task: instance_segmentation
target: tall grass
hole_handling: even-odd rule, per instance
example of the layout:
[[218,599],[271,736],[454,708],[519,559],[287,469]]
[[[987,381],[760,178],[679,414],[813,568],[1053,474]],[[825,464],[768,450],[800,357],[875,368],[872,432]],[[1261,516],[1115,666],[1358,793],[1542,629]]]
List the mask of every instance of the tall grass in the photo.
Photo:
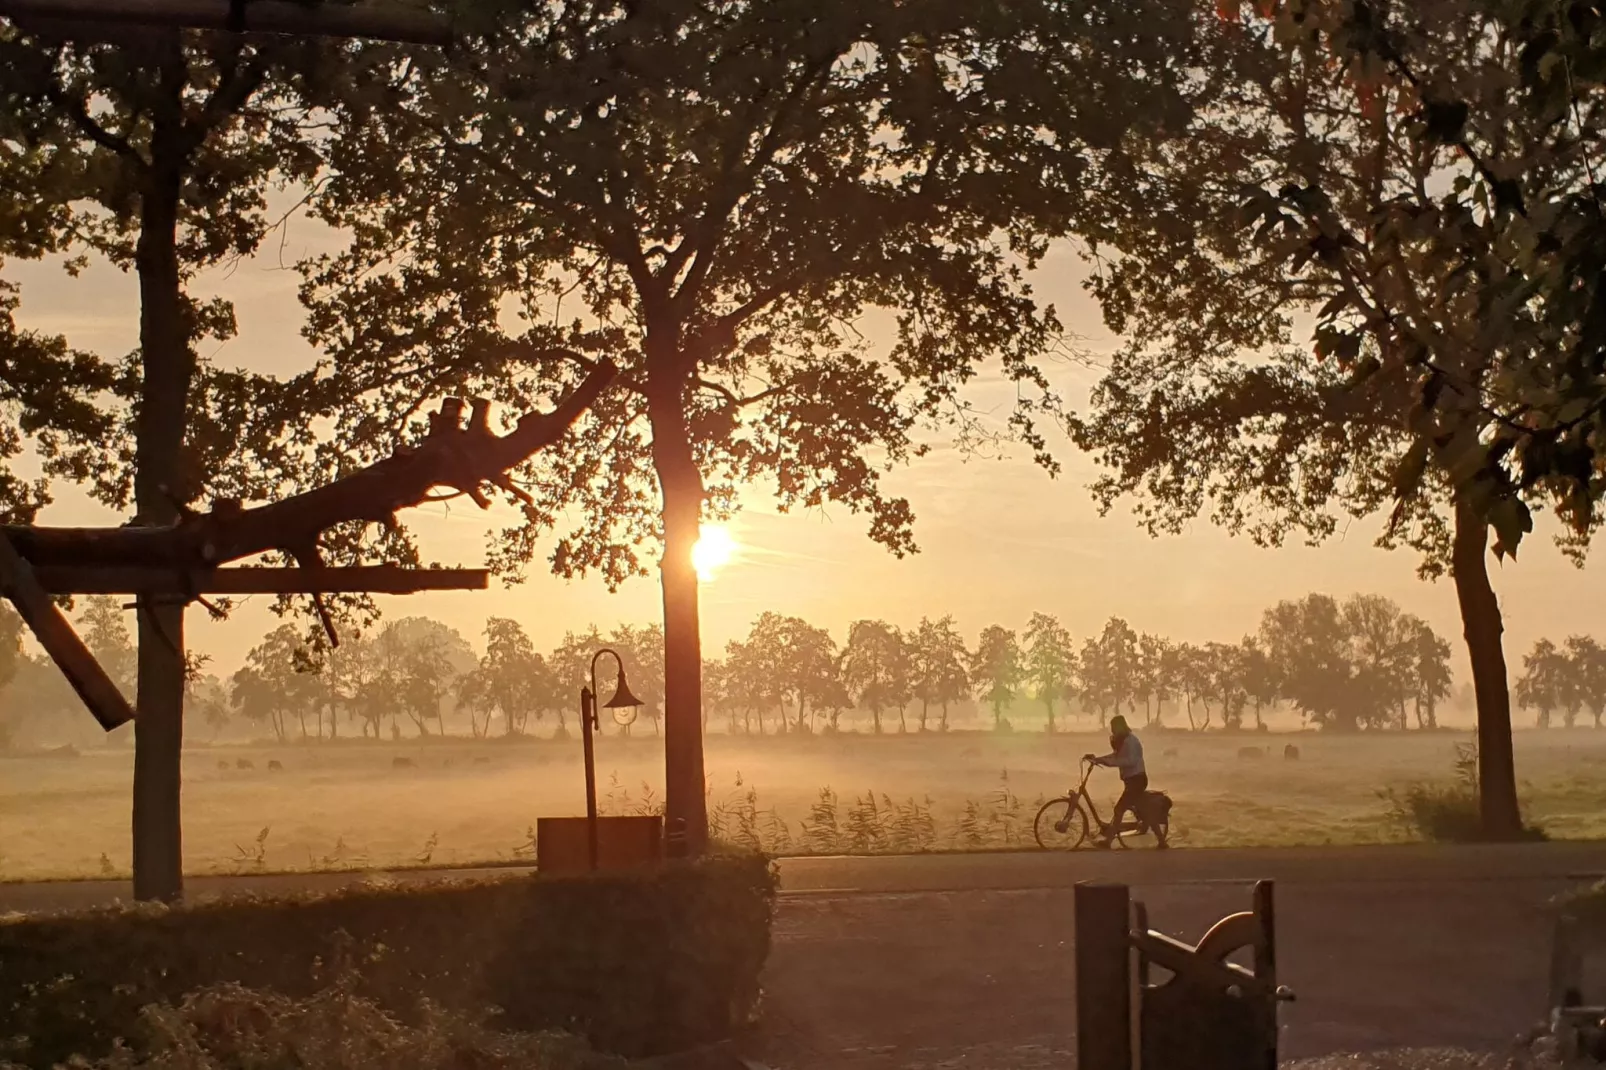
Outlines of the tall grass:
[[[1410,838],[1443,843],[1472,843],[1484,840],[1479,803],[1478,748],[1474,742],[1455,743],[1452,764],[1452,777],[1449,783],[1412,783],[1400,789],[1390,787],[1378,792],[1387,805],[1386,820]],[[1546,838],[1543,830],[1534,825],[1524,828],[1524,839],[1541,840]]]
[[[982,798],[966,798],[952,814],[940,814],[930,796],[897,800],[887,793],[870,790],[844,798],[831,786],[822,787],[805,815],[791,823],[772,806],[763,805],[756,787],[737,772],[733,785],[721,796],[710,789],[709,829],[712,840],[774,855],[810,855],[916,853],[944,850],[1020,849],[1034,844],[1031,823],[1044,798],[1025,803],[1011,788],[1008,770],[1001,771],[997,787]],[[662,804],[645,784],[640,795],[635,797],[614,778],[598,807],[605,814],[662,814]]]

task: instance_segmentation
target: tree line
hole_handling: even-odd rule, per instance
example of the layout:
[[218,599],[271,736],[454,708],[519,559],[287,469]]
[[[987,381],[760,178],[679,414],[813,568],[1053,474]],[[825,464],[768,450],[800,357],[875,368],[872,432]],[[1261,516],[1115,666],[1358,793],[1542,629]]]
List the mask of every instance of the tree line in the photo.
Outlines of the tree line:
[[1517,681],[1514,695],[1519,704],[1536,712],[1536,727],[1550,728],[1553,714],[1559,711],[1566,727],[1574,727],[1581,712],[1587,709],[1592,717],[1594,727],[1599,728],[1606,713],[1606,649],[1592,636],[1572,635],[1559,647],[1549,638],[1540,638],[1523,660],[1523,672]]
[[[1052,614],[1034,613],[1023,630],[989,624],[970,642],[949,615],[903,628],[883,620],[854,620],[841,639],[799,617],[764,611],[721,658],[704,661],[704,729],[754,735],[841,731],[847,716],[869,733],[947,731],[955,708],[985,710],[994,730],[1010,731],[1029,718],[1051,733],[1076,716],[1101,727],[1117,712],[1152,726],[1208,730],[1264,729],[1270,710],[1289,708],[1311,726],[1329,730],[1436,728],[1438,710],[1451,693],[1450,644],[1424,621],[1380,595],[1310,596],[1268,607],[1256,632],[1233,642],[1184,643],[1137,630],[1117,616],[1080,641]],[[539,652],[518,620],[488,618],[480,654],[456,628],[416,615],[398,619],[329,650],[309,641],[305,630],[286,622],[268,633],[225,680],[194,664],[188,685],[191,714],[215,734],[232,719],[287,741],[447,735],[449,716],[473,738],[527,735],[544,723],[566,736],[594,655],[605,647],[619,654],[644,723],[661,733],[664,691],[664,636],[659,624],[570,631],[551,651]],[[21,711],[72,707],[72,694],[49,663],[17,652],[15,618],[0,613],[10,630],[10,659],[0,659],[0,687],[17,675],[21,684],[0,691],[15,731]],[[1575,636],[1565,657],[1541,641],[1518,693],[1524,704],[1554,699],[1554,709],[1594,700],[1570,668],[1558,674],[1551,661],[1592,666],[1598,687],[1600,649]],[[122,611],[113,598],[89,598],[78,616],[87,643],[120,686],[132,689],[135,658]],[[599,689],[606,700],[616,683],[613,660],[598,661]]]

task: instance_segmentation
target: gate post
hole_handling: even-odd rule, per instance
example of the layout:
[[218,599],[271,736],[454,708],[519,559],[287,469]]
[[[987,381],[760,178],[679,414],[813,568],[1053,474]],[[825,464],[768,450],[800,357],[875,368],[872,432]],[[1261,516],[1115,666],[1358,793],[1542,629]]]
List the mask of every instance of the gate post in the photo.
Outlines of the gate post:
[[1133,1070],[1131,983],[1130,902],[1128,887],[1118,884],[1079,882],[1074,886],[1075,980],[1078,1070]]

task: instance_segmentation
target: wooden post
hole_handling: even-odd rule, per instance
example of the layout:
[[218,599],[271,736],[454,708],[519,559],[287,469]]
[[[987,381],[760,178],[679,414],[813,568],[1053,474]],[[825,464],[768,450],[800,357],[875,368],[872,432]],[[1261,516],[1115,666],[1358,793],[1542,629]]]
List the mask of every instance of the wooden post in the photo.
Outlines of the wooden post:
[[93,656],[35,576],[32,568],[17,552],[8,538],[0,532],[0,591],[11,599],[22,618],[104,730],[108,732],[134,719],[133,709]]
[[1076,1019],[1078,1070],[1133,1070],[1131,986],[1130,899],[1126,885],[1080,882],[1074,886]]

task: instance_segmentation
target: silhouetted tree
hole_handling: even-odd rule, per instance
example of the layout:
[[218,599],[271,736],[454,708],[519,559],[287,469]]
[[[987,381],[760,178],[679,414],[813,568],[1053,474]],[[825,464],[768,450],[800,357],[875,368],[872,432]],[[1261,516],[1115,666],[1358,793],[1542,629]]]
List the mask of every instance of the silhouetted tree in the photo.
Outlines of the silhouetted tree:
[[970,694],[967,668],[969,653],[951,615],[935,621],[923,617],[916,630],[912,643],[913,675],[913,692],[921,703],[920,729],[925,732],[930,705],[935,704],[940,708],[939,730],[947,732],[949,707]]
[[1606,713],[1606,650],[1592,636],[1573,635],[1566,640],[1566,653],[1569,663],[1569,673],[1573,680],[1573,689],[1592,715],[1594,727],[1601,727],[1602,716]]
[[1044,703],[1047,716],[1046,731],[1055,732],[1055,704],[1070,692],[1076,668],[1074,642],[1068,630],[1054,616],[1034,612],[1026,630],[1025,670],[1039,701]]
[[1003,718],[1003,708],[1014,700],[1025,674],[1019,646],[1014,632],[996,624],[983,629],[968,664],[968,673],[971,687],[982,700],[988,703],[994,713],[994,730],[1007,730],[1012,726]]
[[[60,256],[74,275],[92,258],[136,275],[140,291],[139,341],[132,354],[107,357],[65,350],[65,343],[35,335],[0,355],[0,396],[40,374],[62,376],[46,387],[22,388],[22,404],[32,405],[48,474],[81,482],[95,499],[145,525],[169,525],[205,491],[245,498],[274,487],[274,477],[255,462],[276,457],[304,428],[311,394],[281,389],[262,376],[213,367],[200,350],[233,337],[236,321],[229,301],[200,299],[190,291],[196,273],[253,253],[273,225],[265,194],[275,186],[305,184],[318,170],[308,138],[321,121],[314,112],[345,80],[338,74],[341,51],[327,43],[276,35],[147,29],[109,44],[87,34],[72,40],[10,20],[0,28],[0,144],[0,186],[19,209],[0,230],[0,259]],[[139,613],[133,823],[135,897],[172,900],[182,893],[180,774],[186,658],[183,603],[158,601]],[[14,295],[0,283],[0,310],[8,321]]]
[[[492,717],[502,716],[505,735],[524,733],[530,715],[541,713],[537,692],[550,672],[543,658],[536,652],[522,625],[512,619],[491,617],[485,625],[486,651],[474,668],[457,680],[458,700],[470,714],[471,734],[478,738],[489,736]],[[483,713],[483,723],[476,718]]]
[[1573,688],[1573,681],[1567,657],[1547,638],[1536,641],[1530,653],[1523,658],[1524,672],[1517,682],[1515,696],[1521,707],[1537,710],[1537,728],[1550,728],[1553,711],[1568,704],[1569,695]]
[[307,738],[305,714],[316,707],[319,686],[316,657],[296,625],[282,623],[248,652],[245,665],[233,674],[230,683],[230,700],[233,708],[248,720],[268,723],[279,743],[289,740],[288,718],[294,716],[298,720],[301,738]]
[[[1477,4],[1426,0],[1415,4],[1310,6],[1266,5],[1267,18],[1196,19],[1213,78],[1195,81],[1201,119],[1185,152],[1138,144],[1105,190],[1109,222],[1094,283],[1111,327],[1129,339],[1091,399],[1093,415],[1075,435],[1111,472],[1096,487],[1104,507],[1128,492],[1144,496],[1143,518],[1153,531],[1175,530],[1202,512],[1270,547],[1297,531],[1316,541],[1331,535],[1344,518],[1390,513],[1381,546],[1409,545],[1421,553],[1424,575],[1450,574],[1456,586],[1477,696],[1484,834],[1494,839],[1520,836],[1500,607],[1488,575],[1489,528],[1497,555],[1511,552],[1532,524],[1524,500],[1548,496],[1548,486],[1495,474],[1523,468],[1510,430],[1538,417],[1523,405],[1508,414],[1508,359],[1536,355],[1557,340],[1540,326],[1531,296],[1511,287],[1509,259],[1535,256],[1532,225],[1518,238],[1497,206],[1517,184],[1494,176],[1537,163],[1526,179],[1579,189],[1581,159],[1553,169],[1546,147],[1562,126],[1501,102],[1472,123],[1466,109],[1428,107],[1423,96],[1466,84],[1513,83],[1521,66],[1514,37],[1498,31]],[[1398,24],[1411,72],[1387,74],[1387,64],[1332,56],[1331,48],[1377,46],[1383,26]],[[1464,134],[1503,158],[1498,172],[1480,168],[1457,141]],[[1534,452],[1580,455],[1552,428]],[[1314,348],[1296,335],[1300,313],[1314,314]],[[1508,464],[1484,465],[1492,441],[1502,441]],[[1366,28],[1334,29],[1364,8]],[[1383,686],[1374,664],[1365,684]]]
[[[921,420],[955,414],[958,387],[993,359],[1020,388],[1013,428],[1041,453],[1032,419],[1053,401],[1036,361],[1056,343],[1058,323],[1032,300],[1025,273],[1055,237],[1081,230],[1080,193],[1092,161],[1133,126],[1174,119],[1170,88],[1182,49],[1154,39],[1176,24],[1153,16],[1161,1],[1113,8],[1087,0],[990,5],[919,2],[913,9],[835,0],[806,5],[686,2],[669,5],[486,3],[464,14],[453,51],[398,62],[392,49],[375,47],[329,139],[338,174],[319,201],[324,218],[354,234],[353,247],[313,279],[314,334],[355,377],[408,364],[416,376],[395,379],[393,405],[406,407],[420,379],[488,380],[502,393],[548,391],[597,354],[626,365],[623,388],[598,410],[595,425],[541,462],[558,470],[531,482],[525,529],[513,533],[500,560],[528,560],[539,533],[573,504],[577,533],[560,538],[552,563],[563,574],[597,567],[613,581],[646,568],[635,547],[662,536],[669,817],[686,819],[697,851],[704,833],[698,586],[691,558],[704,508],[769,475],[786,506],[839,502],[870,515],[870,536],[900,554],[912,551],[909,503],[882,490],[880,468],[921,451],[910,433]],[[871,359],[846,325],[870,307],[897,309],[897,339],[885,359]],[[503,334],[507,306],[529,309],[525,334]]]
[[[878,620],[858,620],[850,626],[848,640],[842,654],[842,680],[859,705],[871,711],[874,734],[882,733],[882,712],[892,706],[903,707],[911,692],[912,659],[910,647],[897,628]],[[900,731],[906,729],[900,714]]]

